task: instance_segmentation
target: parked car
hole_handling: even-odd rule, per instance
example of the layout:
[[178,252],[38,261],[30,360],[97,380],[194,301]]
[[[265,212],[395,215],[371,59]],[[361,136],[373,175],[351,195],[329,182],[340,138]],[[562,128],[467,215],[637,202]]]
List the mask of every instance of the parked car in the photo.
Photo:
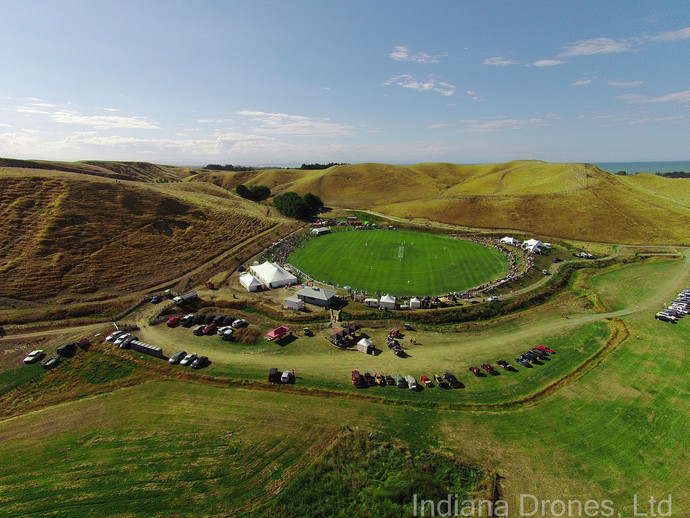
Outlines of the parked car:
[[269,382],[278,382],[279,380],[279,372],[278,368],[270,368],[268,378]]
[[399,374],[396,374],[396,384],[398,388],[407,388],[407,383],[403,376]]
[[460,382],[457,379],[453,374],[449,373],[445,373],[444,378],[448,383],[451,388],[456,389],[460,388],[461,386]]
[[203,323],[206,325],[211,324],[215,318],[217,316],[213,314],[207,314],[209,315],[204,315],[204,319],[202,323]]
[[248,325],[248,322],[244,319],[237,319],[232,322],[232,327],[236,329],[244,326]]
[[162,301],[162,297],[158,295],[156,295],[151,298],[151,303],[156,304],[160,303]]
[[173,316],[167,320],[166,325],[170,327],[174,327],[180,324],[181,319],[180,316]]
[[291,383],[293,380],[293,376],[291,371],[287,370],[285,371],[283,371],[283,372],[280,379],[281,383]]
[[77,349],[77,345],[76,342],[71,342],[59,346],[56,350],[57,354],[62,357],[70,357],[74,355]]
[[480,370],[475,366],[470,366],[469,369],[475,376],[479,377],[481,373],[480,374]]
[[409,374],[405,376],[405,380],[407,383],[409,390],[410,390],[414,391],[418,389],[418,386],[416,380],[413,376]]
[[447,385],[447,383],[443,377],[439,374],[435,374],[434,377],[434,379],[437,385],[439,386],[443,386]]
[[194,314],[190,314],[181,318],[180,323],[183,327],[190,327],[193,325],[195,316]]
[[176,364],[180,362],[187,354],[185,350],[181,350],[171,356],[168,360],[170,364]]
[[192,353],[188,354],[181,360],[179,364],[183,366],[187,366],[192,364],[191,363],[197,358],[197,354],[195,353]]
[[226,341],[231,341],[234,335],[234,331],[231,327],[230,329],[227,329],[221,336],[222,339]]
[[386,384],[385,377],[379,372],[377,372],[375,376],[375,380],[377,385],[382,386]]
[[525,359],[521,357],[516,357],[516,361],[522,365],[526,367],[531,367],[530,362]]
[[496,372],[492,365],[487,363],[484,363],[480,366],[489,374],[496,374]]
[[89,339],[85,337],[81,338],[75,343],[82,349],[85,349],[91,345],[91,343]]
[[109,342],[112,342],[124,333],[124,331],[120,330],[116,330],[118,331],[115,331],[106,337],[105,340]]
[[363,387],[366,383],[361,375],[358,370],[352,370],[351,373],[351,377],[352,385],[357,388]]
[[193,325],[197,325],[204,324],[206,317],[206,315],[202,314],[196,314],[193,319]]
[[42,365],[44,369],[51,369],[58,365],[60,362],[60,358],[57,356],[51,356],[44,360],[41,365]]
[[236,319],[235,317],[231,316],[226,316],[223,323],[224,326],[231,326]]
[[203,332],[206,326],[204,325],[197,325],[192,331],[194,335],[199,336],[203,335]]
[[205,335],[211,335],[216,333],[217,331],[217,325],[214,323],[210,323],[205,326],[202,332]]
[[195,359],[191,364],[191,368],[194,369],[198,369],[203,367],[207,364],[208,360],[208,356],[200,356]]
[[229,330],[233,330],[231,326],[222,326],[217,329],[217,334],[222,336],[223,334],[224,333]]
[[218,326],[224,325],[223,324],[225,318],[225,315],[218,315],[213,319],[213,323],[214,323]]
[[373,386],[375,383],[374,377],[368,372],[365,372],[363,376],[365,381],[369,386]]
[[35,350],[30,352],[22,361],[26,364],[31,364],[36,362],[42,359],[45,355],[45,354],[44,350]]
[[131,335],[124,340],[119,344],[119,347],[125,349],[130,347],[131,343],[139,339],[135,336]]
[[113,345],[120,346],[121,343],[131,336],[129,333],[124,333],[116,338],[113,343]]
[[386,375],[386,385],[391,386],[395,385],[395,381],[393,377],[390,375]]
[[506,370],[510,370],[513,369],[512,365],[505,361],[506,360],[499,359],[497,362],[497,364]]
[[426,375],[422,375],[420,378],[420,380],[426,387],[430,387],[432,386],[432,382],[431,381]]
[[555,350],[554,350],[543,345],[538,345],[537,348],[541,350],[550,354],[555,354]]

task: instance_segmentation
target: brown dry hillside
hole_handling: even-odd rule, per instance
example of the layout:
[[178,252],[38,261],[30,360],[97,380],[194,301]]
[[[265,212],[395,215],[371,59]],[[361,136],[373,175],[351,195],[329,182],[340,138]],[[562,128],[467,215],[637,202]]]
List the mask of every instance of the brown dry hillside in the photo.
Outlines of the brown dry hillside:
[[416,218],[475,228],[499,229],[527,232],[546,237],[617,243],[646,244],[690,244],[690,181],[643,175],[624,177],[612,175],[588,164],[559,164],[536,161],[515,161],[501,164],[463,165],[434,163],[400,166],[381,164],[341,165],[318,171],[272,170],[243,173],[200,173],[193,181],[209,181],[230,189],[239,183],[268,185],[276,195],[291,189],[299,193],[312,192],[320,196],[328,206],[372,210],[397,217]]
[[87,175],[34,170],[0,169],[0,296],[31,300],[43,297],[101,292],[106,295],[113,295],[134,289],[142,289],[176,277],[276,224],[277,220],[266,218],[266,208],[249,202],[212,185],[182,183],[164,184],[121,182]]
[[145,162],[118,162],[98,161],[64,162],[33,160],[25,160],[6,158],[0,158],[0,168],[20,168],[24,169],[69,172],[122,180],[134,180],[146,182],[152,182],[157,180],[178,181],[194,173],[188,168],[153,164]]

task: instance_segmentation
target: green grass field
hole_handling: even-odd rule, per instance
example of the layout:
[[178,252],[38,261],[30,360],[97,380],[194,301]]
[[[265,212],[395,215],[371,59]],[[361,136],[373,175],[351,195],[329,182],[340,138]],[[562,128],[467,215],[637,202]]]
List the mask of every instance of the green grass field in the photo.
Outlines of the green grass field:
[[507,270],[507,260],[502,253],[475,243],[425,233],[399,230],[393,231],[361,231],[337,232],[308,240],[289,256],[290,263],[316,280],[332,285],[350,286],[354,289],[375,292],[390,293],[397,296],[408,295],[440,295],[455,291],[459,292],[467,290],[499,277]]
[[[85,515],[158,516],[166,514],[205,515],[313,516],[333,516],[412,515],[411,492],[430,498],[450,485],[453,492],[462,474],[434,454],[440,452],[458,460],[458,467],[474,465],[501,475],[500,496],[508,502],[512,516],[518,516],[520,494],[531,494],[542,500],[611,500],[617,516],[630,517],[634,494],[643,502],[673,494],[673,516],[690,516],[688,466],[689,417],[688,344],[690,340],[690,316],[673,326],[653,319],[653,313],[681,289],[690,286],[690,261],[685,260],[648,261],[591,272],[577,287],[599,301],[604,311],[618,311],[630,335],[588,372],[531,405],[475,412],[449,409],[449,401],[484,403],[504,402],[532,391],[569,371],[594,352],[607,336],[608,323],[585,304],[572,305],[580,295],[570,291],[542,306],[457,333],[418,331],[423,342],[406,361],[385,353],[377,357],[335,350],[319,338],[309,342],[301,338],[283,347],[272,343],[242,346],[205,337],[195,343],[207,348],[215,363],[199,375],[265,376],[265,365],[298,366],[298,387],[336,389],[329,398],[285,388],[206,386],[204,381],[150,381],[144,365],[131,369],[124,352],[105,347],[81,354],[34,383],[41,389],[17,394],[17,405],[30,403],[27,396],[50,398],[51,391],[69,390],[77,379],[96,388],[130,381],[137,385],[56,405],[0,421],[0,513],[4,516]],[[349,368],[395,367],[415,374],[449,364],[466,373],[466,363],[510,353],[541,341],[558,349],[550,365],[489,378],[462,377],[467,388],[455,391],[432,388],[419,393],[379,387],[359,391],[347,386]],[[143,330],[163,345],[165,337],[190,343],[189,330],[155,327]],[[417,459],[425,459],[440,477],[428,484]],[[100,368],[99,354],[124,371]],[[355,432],[339,442],[347,426]],[[387,398],[370,398],[389,391]]]

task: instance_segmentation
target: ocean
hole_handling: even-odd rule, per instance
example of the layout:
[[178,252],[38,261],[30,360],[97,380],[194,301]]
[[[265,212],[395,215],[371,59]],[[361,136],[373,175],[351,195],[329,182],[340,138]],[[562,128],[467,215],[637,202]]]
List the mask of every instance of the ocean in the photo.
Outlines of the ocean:
[[629,174],[642,173],[671,172],[675,172],[679,171],[690,172],[690,161],[657,161],[653,162],[606,162],[602,163],[596,162],[589,162],[605,171],[612,173],[616,173],[620,171],[625,171]]

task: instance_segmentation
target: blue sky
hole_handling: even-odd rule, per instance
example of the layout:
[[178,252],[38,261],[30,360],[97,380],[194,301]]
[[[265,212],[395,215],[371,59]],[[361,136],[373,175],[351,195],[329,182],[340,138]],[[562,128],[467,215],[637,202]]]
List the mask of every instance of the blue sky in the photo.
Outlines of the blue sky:
[[690,1],[650,1],[379,1],[82,1],[2,0],[0,10],[0,156],[62,160],[140,160],[171,164],[299,165],[304,162],[477,163],[536,158],[554,162],[674,160],[690,160]]

